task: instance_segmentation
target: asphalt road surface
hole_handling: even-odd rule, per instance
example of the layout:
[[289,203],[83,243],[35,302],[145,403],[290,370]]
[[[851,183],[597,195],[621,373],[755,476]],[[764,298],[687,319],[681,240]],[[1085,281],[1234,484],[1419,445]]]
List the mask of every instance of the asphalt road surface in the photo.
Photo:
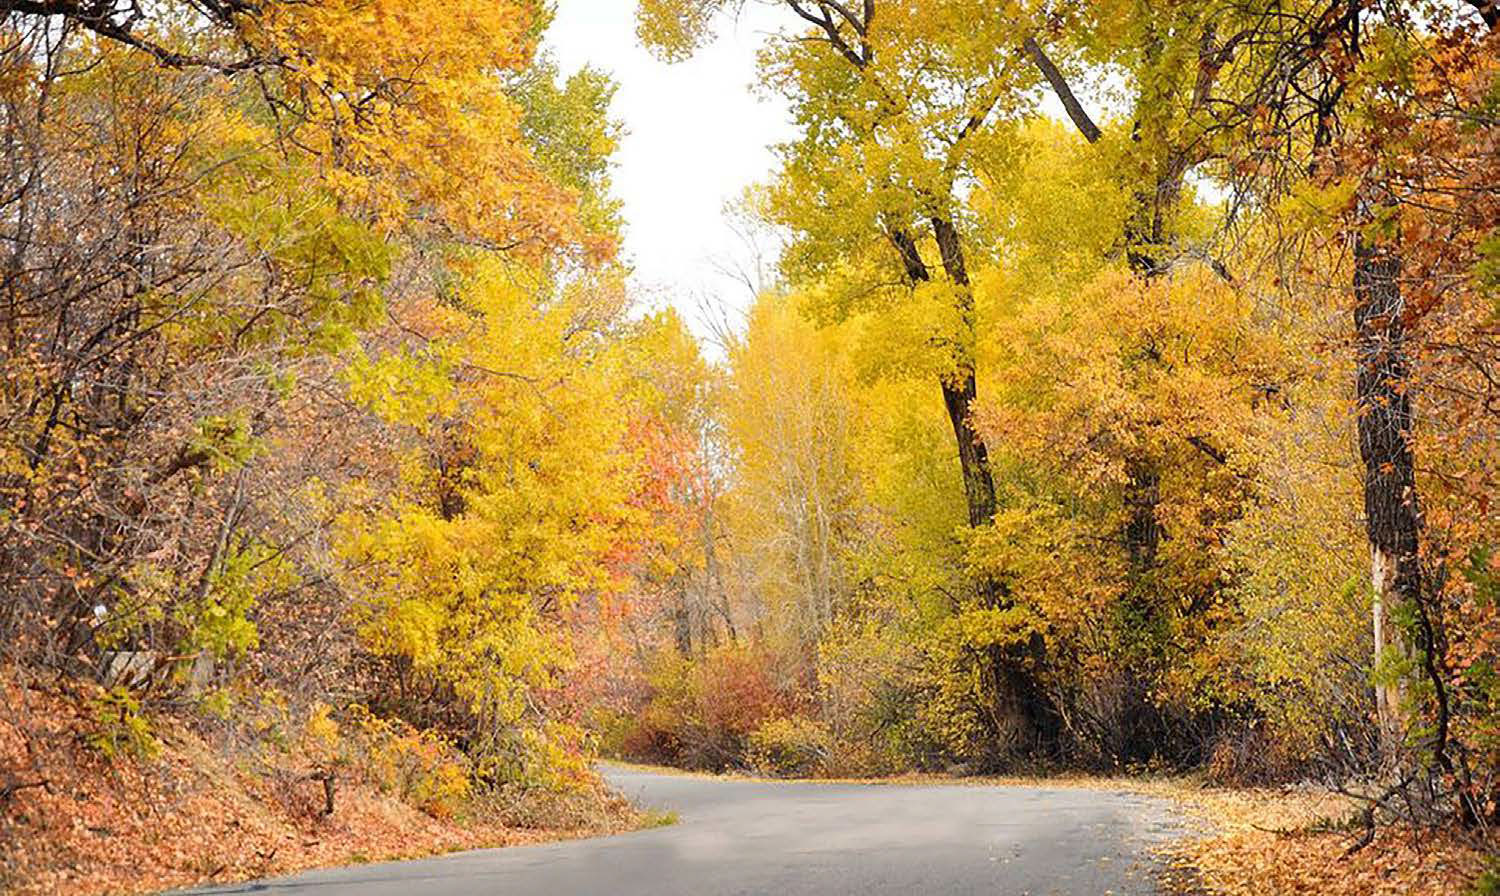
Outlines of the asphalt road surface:
[[1165,803],[1142,796],[1080,789],[953,785],[789,783],[660,774],[609,766],[604,773],[619,790],[644,807],[678,812],[678,824],[611,837],[457,853],[431,859],[355,866],[307,873],[298,876],[188,891],[195,894],[262,894],[288,896],[569,896],[574,893],[619,896],[696,896],[838,894],[854,896],[954,894],[1099,896],[1154,893],[1150,847],[1174,832],[1173,819]]

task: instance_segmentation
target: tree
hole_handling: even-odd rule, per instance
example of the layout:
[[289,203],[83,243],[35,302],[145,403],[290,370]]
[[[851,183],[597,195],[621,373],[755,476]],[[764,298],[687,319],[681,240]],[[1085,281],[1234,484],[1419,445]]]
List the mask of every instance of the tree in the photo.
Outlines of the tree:
[[[786,8],[805,30],[771,45],[766,63],[769,82],[790,98],[803,138],[782,148],[783,172],[769,199],[771,217],[793,233],[782,263],[794,281],[826,281],[818,312],[825,318],[844,318],[858,310],[911,302],[931,315],[920,324],[925,347],[918,357],[938,381],[959,458],[969,527],[981,528],[993,522],[997,503],[988,447],[972,426],[972,412],[976,394],[974,303],[962,196],[984,155],[1003,140],[1001,122],[1015,93],[1015,55],[996,42],[1009,34],[993,27],[977,28],[963,3],[876,3],[871,0],[856,8],[838,2],[786,3]],[[643,4],[640,35],[670,58],[687,52],[706,35],[711,20],[726,4],[718,2],[658,2]],[[995,656],[1003,691],[1044,742],[1055,732],[1056,720],[1024,668],[1039,661],[1039,643],[1031,643],[1027,658]],[[986,601],[1002,607],[1009,600],[995,582],[980,581]]]
[[[6,154],[3,353],[0,357],[0,580],[10,596],[0,617],[8,663],[129,687],[150,708],[185,701],[187,663],[211,658],[216,699],[229,700],[243,674],[292,693],[292,701],[374,699],[413,683],[436,701],[390,699],[384,708],[461,733],[477,758],[497,742],[546,767],[576,744],[559,711],[531,712],[567,662],[567,605],[614,586],[610,558],[638,525],[628,500],[636,459],[622,442],[629,401],[622,288],[605,263],[616,239],[608,160],[618,128],[604,118],[611,85],[591,71],[559,84],[553,68],[532,58],[543,15],[529,2],[418,9],[407,5],[87,6],[5,5],[13,39],[0,54],[0,111]],[[620,411],[557,426],[544,387]],[[476,634],[434,645],[435,613]],[[388,588],[348,574],[352,561],[367,561]],[[146,658],[120,680],[119,656]],[[474,540],[494,537],[491,566]],[[528,350],[506,358],[489,354],[501,344]]]
[[735,478],[729,506],[740,562],[752,570],[751,589],[764,602],[769,632],[793,643],[811,671],[819,642],[847,598],[850,584],[845,569],[851,547],[858,537],[859,490],[852,455],[858,415],[845,354],[832,330],[818,331],[798,314],[791,298],[766,295],[752,308],[745,335],[731,346],[724,415],[727,434],[735,462]]

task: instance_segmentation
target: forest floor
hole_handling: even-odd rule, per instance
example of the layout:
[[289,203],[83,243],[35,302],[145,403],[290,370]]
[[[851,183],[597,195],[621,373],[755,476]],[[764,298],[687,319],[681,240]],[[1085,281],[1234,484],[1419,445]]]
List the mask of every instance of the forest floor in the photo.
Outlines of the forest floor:
[[308,776],[294,751],[268,766],[267,751],[213,745],[185,727],[153,719],[159,747],[151,758],[106,757],[86,740],[91,721],[75,700],[0,680],[0,893],[22,896],[65,893],[74,896],[125,896],[208,882],[231,882],[319,867],[433,855],[457,850],[534,843],[637,828],[642,817],[622,800],[611,796],[547,814],[525,824],[470,809],[463,817],[435,817],[356,779],[338,783],[333,814],[323,815],[323,783]]
[[1347,824],[1359,807],[1350,799],[1314,785],[1257,789],[1206,788],[1181,781],[1140,782],[1135,786],[1171,797],[1198,832],[1170,843],[1164,851],[1168,889],[1181,894],[1213,894],[1217,896],[1312,896],[1460,896],[1500,892],[1480,889],[1475,884],[1493,865],[1493,859],[1472,837],[1455,830],[1415,830],[1392,825],[1377,828],[1372,839],[1362,845],[1364,829]]

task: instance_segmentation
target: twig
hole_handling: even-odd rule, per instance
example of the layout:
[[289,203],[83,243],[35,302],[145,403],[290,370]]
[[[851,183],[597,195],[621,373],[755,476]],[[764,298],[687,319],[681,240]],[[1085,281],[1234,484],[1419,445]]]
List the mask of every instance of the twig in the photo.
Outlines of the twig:
[[1346,858],[1368,846],[1373,840],[1376,829],[1374,817],[1375,813],[1375,805],[1371,804],[1364,809],[1361,814],[1361,818],[1364,828],[1363,832],[1358,840],[1346,848],[1340,858]]
[[12,782],[0,788],[0,805],[7,805],[15,794],[23,790],[33,788],[47,788],[51,782],[45,778],[34,781]]

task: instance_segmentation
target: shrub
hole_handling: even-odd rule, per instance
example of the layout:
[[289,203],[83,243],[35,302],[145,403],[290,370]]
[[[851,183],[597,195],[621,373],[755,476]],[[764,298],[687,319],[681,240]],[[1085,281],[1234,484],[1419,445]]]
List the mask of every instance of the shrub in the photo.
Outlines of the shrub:
[[1227,725],[1218,733],[1208,757],[1206,773],[1209,781],[1217,785],[1242,787],[1271,785],[1292,780],[1306,770],[1306,757],[1298,753],[1293,746],[1294,741],[1283,732],[1272,731],[1263,721]]
[[831,753],[831,738],[825,726],[816,721],[802,717],[777,717],[764,722],[750,735],[746,755],[750,766],[759,773],[781,777],[809,777],[823,772]]
[[477,804],[486,817],[513,828],[559,831],[617,831],[630,829],[636,825],[639,815],[630,802],[596,780],[566,789],[529,786],[513,783],[501,785]]
[[122,755],[129,755],[139,759],[149,759],[157,754],[161,746],[151,732],[149,723],[142,711],[140,703],[126,688],[118,686],[101,692],[93,698],[92,705],[95,729],[87,734],[87,743],[111,760]]
[[1474,883],[1469,892],[1469,896],[1500,896],[1500,860],[1492,860],[1489,868],[1484,871]]
[[752,733],[770,719],[795,715],[798,683],[793,675],[780,674],[779,657],[762,645],[729,645],[710,650],[694,659],[670,650],[656,656],[646,677],[650,696],[632,720],[610,735],[624,756],[645,761],[662,762],[686,768],[717,771],[746,765],[746,750]]
[[922,711],[933,691],[926,677],[912,674],[927,667],[918,634],[893,617],[878,624],[846,620],[836,622],[819,646],[817,671],[820,701],[820,718],[826,719],[832,738],[832,753],[824,773],[847,775],[879,775],[915,768],[940,767],[941,748],[934,729],[923,724]]
[[467,801],[471,793],[471,769],[469,759],[445,737],[431,730],[418,730],[403,722],[374,716],[362,707],[353,707],[350,713],[356,736],[348,739],[348,750],[363,755],[346,755],[346,762],[361,769],[382,790],[437,818],[451,818]]

